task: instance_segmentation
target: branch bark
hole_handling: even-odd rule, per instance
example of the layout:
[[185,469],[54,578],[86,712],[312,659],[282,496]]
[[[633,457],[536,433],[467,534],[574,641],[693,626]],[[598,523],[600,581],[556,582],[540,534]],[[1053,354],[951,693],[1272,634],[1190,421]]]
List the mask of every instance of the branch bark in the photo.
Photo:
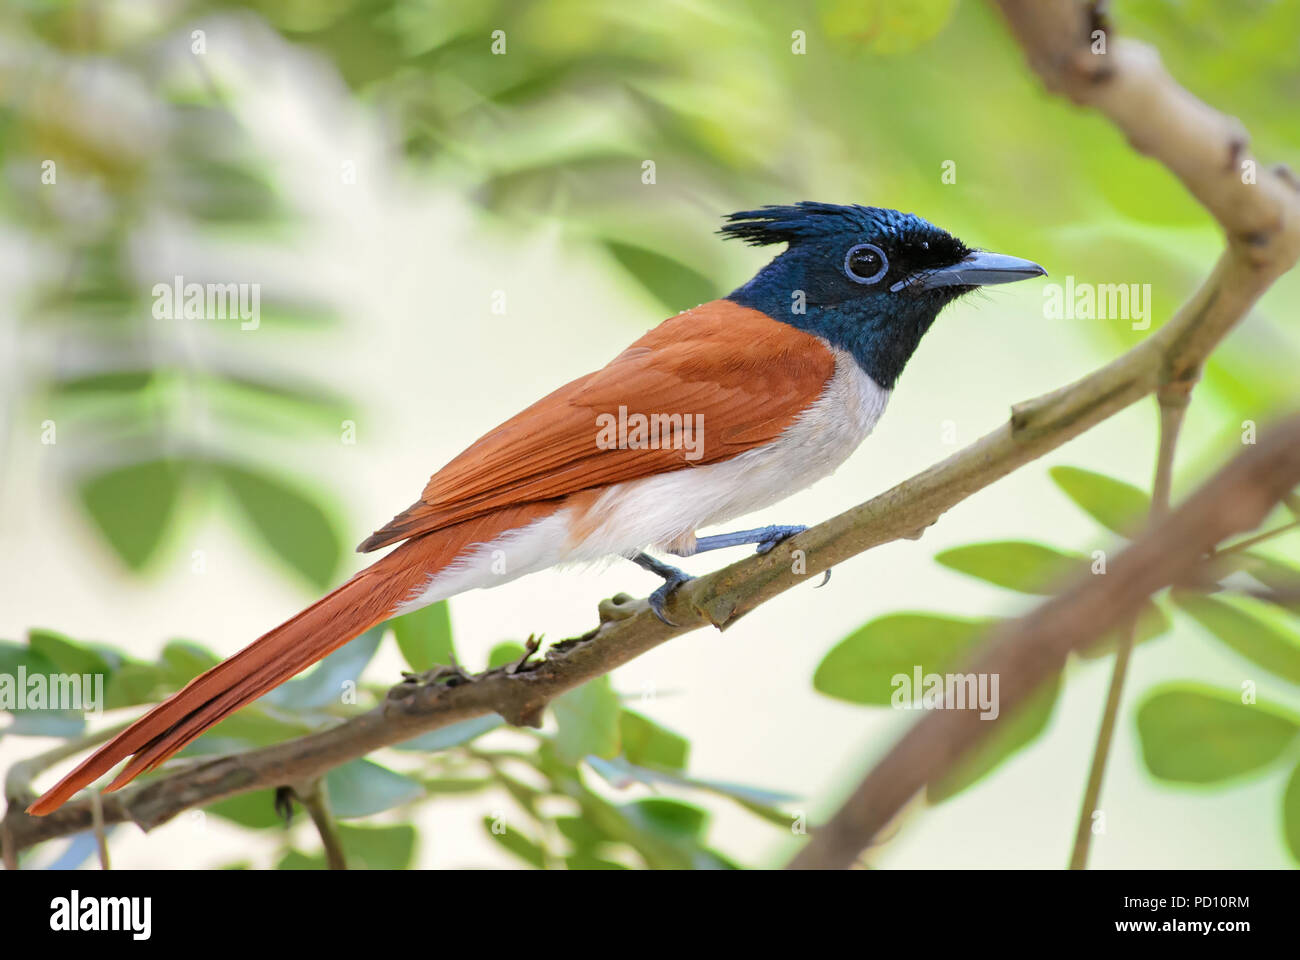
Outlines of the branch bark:
[[[994,631],[982,654],[968,668],[969,672],[999,676],[1000,716],[1008,715],[1047,678],[1063,668],[1068,653],[1086,649],[1096,639],[1135,616],[1142,603],[1157,590],[1191,576],[1214,546],[1231,535],[1257,528],[1271,509],[1300,483],[1300,415],[1295,415],[1268,432],[1263,441],[1231,462],[1173,513],[1168,515],[1115,559],[1105,575],[1088,575],[1029,614]],[[838,813],[816,833],[790,865],[794,868],[843,868],[852,865],[857,856],[919,790],[943,775],[960,757],[997,726],[982,721],[977,711],[934,711],[914,726],[864,779]]]
[[[420,734],[495,711],[513,724],[537,726],[549,700],[625,663],[672,638],[711,624],[722,629],[782,592],[870,548],[917,534],[962,500],[1168,384],[1194,381],[1205,358],[1275,279],[1300,258],[1300,192],[1284,170],[1260,171],[1258,185],[1243,185],[1234,165],[1248,157],[1241,128],[1179,89],[1145,47],[1115,43],[1103,64],[1079,59],[1085,7],[1071,0],[1001,2],[1014,31],[1037,52],[1033,60],[1055,88],[1111,114],[1139,148],[1166,162],[1226,227],[1229,246],[1202,287],[1161,329],[1124,355],[1072,384],[1013,407],[1009,421],[958,453],[870,500],[787,541],[765,555],[751,557],[685,585],[673,594],[668,613],[680,626],[668,627],[648,612],[645,602],[621,595],[601,603],[601,624],[585,635],[553,646],[542,660],[465,679],[441,677],[395,686],[381,706],[327,730],[263,749],[203,761],[103,798],[104,823],[133,821],[147,830],[184,810],[239,793],[310,780],[343,763]],[[21,789],[9,799],[3,826],[12,851],[91,827],[90,803],[83,798],[42,819],[23,814],[31,790]],[[794,551],[805,560],[795,574]]]
[[[1162,342],[1157,386],[1165,428],[1180,422],[1183,403],[1210,352],[1276,278],[1294,266],[1300,256],[1300,183],[1283,165],[1261,172],[1248,150],[1248,136],[1240,122],[1209,107],[1180,86],[1164,68],[1155,49],[1113,35],[1101,3],[1076,0],[991,0],[1003,15],[1047,89],[1106,115],[1127,137],[1133,148],[1165,164],[1224,228],[1228,245],[1209,278],[1173,319],[1142,346]],[[867,777],[831,821],[792,862],[791,867],[846,867],[915,792],[954,763],[985,731],[947,729],[943,716],[936,714],[921,721]],[[1021,668],[1026,677],[1015,677],[1012,705],[1064,660],[1065,654],[1136,613],[1137,604],[1091,611],[1071,595],[1057,598],[1001,634],[1002,640],[981,669]],[[1153,515],[1156,525],[1145,546],[1173,521],[1165,521],[1175,429],[1165,429],[1158,463]],[[1088,604],[1118,604],[1122,597],[1108,596],[1094,586]],[[1077,637],[1079,623],[1092,627],[1104,619],[1105,625],[1091,636]],[[1118,698],[1124,650],[1111,692]],[[1009,686],[1001,683],[1005,715]],[[1176,558],[1194,565],[1200,556]],[[1290,487],[1278,493],[1279,500],[1290,496]]]

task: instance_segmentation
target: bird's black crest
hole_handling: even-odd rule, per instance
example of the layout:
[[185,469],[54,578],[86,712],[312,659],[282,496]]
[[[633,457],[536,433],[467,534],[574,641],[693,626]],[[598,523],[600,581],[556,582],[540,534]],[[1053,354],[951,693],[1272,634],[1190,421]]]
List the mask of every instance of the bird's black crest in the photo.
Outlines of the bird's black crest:
[[803,201],[793,205],[769,205],[759,209],[729,214],[726,224],[717,231],[727,238],[737,238],[756,246],[783,243],[793,244],[803,240],[823,238],[849,232],[898,229],[891,221],[904,216],[893,210],[857,205],[840,205],[808,201]]

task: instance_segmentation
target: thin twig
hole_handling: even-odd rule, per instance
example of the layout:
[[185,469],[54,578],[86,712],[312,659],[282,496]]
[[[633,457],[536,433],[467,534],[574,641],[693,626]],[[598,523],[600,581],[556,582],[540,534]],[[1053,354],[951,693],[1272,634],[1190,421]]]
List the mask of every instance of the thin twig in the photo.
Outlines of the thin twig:
[[294,788],[294,795],[308,812],[321,838],[327,864],[329,870],[347,870],[348,866],[340,835],[329,802],[326,780],[322,777],[305,786]]

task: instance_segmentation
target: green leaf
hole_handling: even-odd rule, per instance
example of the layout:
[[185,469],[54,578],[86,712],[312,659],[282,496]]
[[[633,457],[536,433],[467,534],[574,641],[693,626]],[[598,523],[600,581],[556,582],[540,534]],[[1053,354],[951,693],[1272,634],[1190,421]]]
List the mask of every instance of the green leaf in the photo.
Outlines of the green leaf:
[[489,836],[508,851],[531,866],[543,870],[546,866],[546,853],[539,844],[512,827],[499,832],[500,828],[493,830],[497,822],[492,816],[485,816],[483,822]]
[[890,705],[896,685],[893,678],[901,675],[911,678],[919,665],[922,673],[941,673],[958,662],[996,621],[954,617],[925,613],[899,613],[881,617],[866,624],[834,647],[819,664],[813,679],[814,688],[824,694],[857,704]]
[[1187,613],[1215,637],[1255,664],[1294,683],[1300,683],[1300,639],[1263,620],[1239,604],[1191,592],[1175,591],[1172,597],[1177,606]]
[[264,829],[283,826],[284,822],[275,809],[275,790],[267,789],[235,795],[219,801],[204,808],[207,813],[230,821],[249,829]]
[[606,242],[606,247],[623,268],[666,307],[676,313],[715,299],[715,284],[708,278],[684,264],[643,247],[611,240]]
[[341,703],[344,693],[354,686],[377,650],[384,632],[382,624],[368,630],[324,658],[311,670],[268,693],[263,701],[291,709],[315,709]]
[[635,801],[620,808],[632,823],[638,827],[659,835],[675,843],[697,843],[702,841],[709,817],[702,808],[680,801],[667,798],[655,797]]
[[494,646],[490,652],[488,662],[488,668],[492,669],[517,662],[524,656],[525,648],[522,644],[511,641],[505,641]]
[[82,480],[79,485],[79,497],[100,532],[121,560],[132,570],[142,570],[155,554],[171,521],[188,468],[187,464],[175,460],[159,459],[112,469]]
[[218,663],[220,658],[195,642],[183,640],[173,640],[165,646],[162,653],[162,664],[164,679],[169,686],[175,688],[182,687],[197,676]]
[[1035,740],[1046,730],[1059,695],[1061,679],[1058,673],[1032,694],[1019,708],[1005,717],[984,721],[996,725],[989,737],[955,767],[950,774],[928,785],[926,794],[928,803],[937,804],[950,798],[985,777],[1013,754]]
[[558,726],[555,742],[557,752],[561,758],[574,763],[589,754],[608,759],[619,752],[619,720],[622,709],[618,695],[613,689],[608,676],[601,676],[592,680],[554,700],[552,704]]
[[416,672],[424,672],[436,665],[450,665],[455,657],[449,613],[447,602],[443,600],[395,618],[389,621],[394,630],[398,645],[408,665]]
[[1235,556],[1244,561],[1242,568],[1267,588],[1278,593],[1282,597],[1277,602],[1280,606],[1293,611],[1300,612],[1300,569],[1263,554],[1248,551]]
[[349,762],[326,773],[326,781],[331,808],[337,817],[343,819],[363,817],[389,809],[411,801],[423,795],[423,786],[418,782],[371,761],[362,759]]
[[32,651],[43,657],[54,665],[54,672],[66,674],[107,674],[111,672],[108,664],[100,654],[72,640],[65,635],[49,630],[33,628],[28,632],[28,644]]
[[340,565],[342,552],[340,540],[325,511],[304,493],[278,480],[230,464],[219,464],[217,473],[263,540],[284,561],[321,590],[330,586]]
[[416,849],[417,833],[414,826],[407,824],[376,826],[365,825],[340,824],[337,829],[349,869],[392,870],[408,869],[413,863]]
[[1158,779],[1186,783],[1217,783],[1258,770],[1274,762],[1300,733],[1300,718],[1279,709],[1259,704],[1244,704],[1237,693],[1189,684],[1173,684],[1151,691],[1137,711],[1137,726],[1146,767]]
[[436,752],[469,742],[504,725],[504,721],[497,715],[492,714],[459,722],[418,736],[398,744],[394,745],[394,749],[407,751]]
[[307,855],[295,850],[290,850],[276,865],[275,870],[327,870],[327,864],[323,853],[312,856]]
[[934,559],[944,566],[1006,588],[1032,594],[1047,595],[1054,593],[1065,581],[1085,568],[1086,560],[1078,555],[1065,553],[1043,545],[1024,541],[998,541],[961,546],[940,552]]
[[620,715],[620,738],[624,755],[632,764],[678,771],[686,769],[690,743],[683,737],[662,727],[640,714],[624,709]]
[[1298,765],[1289,779],[1283,797],[1283,831],[1286,843],[1293,859],[1300,863],[1300,765]]
[[1071,500],[1105,528],[1130,539],[1141,529],[1150,510],[1150,496],[1131,484],[1094,472],[1071,466],[1057,466],[1050,469],[1049,474],[1057,485]]
[[105,690],[105,709],[116,709],[122,707],[153,702],[159,698],[160,690],[164,684],[164,671],[156,665],[136,662],[130,662],[116,669],[108,679]]
[[580,852],[565,858],[566,867],[571,870],[625,870],[630,868],[625,865],[596,856],[586,852]]
[[232,742],[245,746],[268,746],[299,737],[311,732],[311,727],[295,718],[281,714],[262,704],[256,703],[247,706],[223,719],[186,749],[186,755],[193,753],[205,754],[228,751]]

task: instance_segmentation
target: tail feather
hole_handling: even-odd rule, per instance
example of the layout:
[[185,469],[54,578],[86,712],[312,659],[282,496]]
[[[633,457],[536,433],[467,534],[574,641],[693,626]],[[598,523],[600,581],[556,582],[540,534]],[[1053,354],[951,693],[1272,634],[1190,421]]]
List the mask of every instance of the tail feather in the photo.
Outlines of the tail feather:
[[386,620],[433,574],[450,564],[472,544],[487,542],[506,531],[553,512],[556,504],[530,504],[501,510],[406,542],[320,600],[195,679],[102,746],[29,807],[28,814],[47,815],[128,756],[135,755],[105,790],[118,790],[143,772],[154,769],[219,721],[278,686],[371,627]]

